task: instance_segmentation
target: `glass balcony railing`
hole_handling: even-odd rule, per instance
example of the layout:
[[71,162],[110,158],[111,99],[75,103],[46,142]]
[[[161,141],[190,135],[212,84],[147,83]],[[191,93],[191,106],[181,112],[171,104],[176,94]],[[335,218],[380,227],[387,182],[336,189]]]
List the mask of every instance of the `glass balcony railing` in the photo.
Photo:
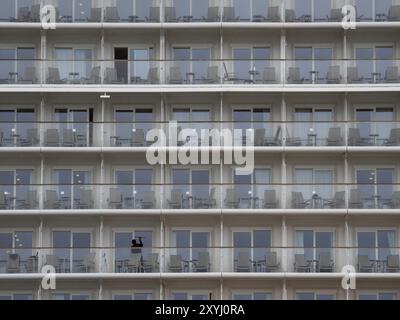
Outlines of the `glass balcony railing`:
[[[267,0],[234,0],[227,2],[223,0],[217,0],[210,2],[206,0],[118,0],[63,0],[56,2],[49,0],[3,0],[0,5],[0,21],[13,22],[40,22],[40,11],[46,5],[53,5],[56,13],[56,21],[60,23],[76,23],[81,22],[90,23],[103,22],[116,23],[123,22],[127,23],[164,22],[172,23],[177,22],[265,22],[341,22],[343,18],[342,5],[328,0],[289,0],[272,2]],[[347,1],[347,5],[353,5],[356,11],[356,19],[360,22],[400,21],[400,6],[390,1],[364,0]]]
[[0,248],[0,273],[40,273],[43,266],[54,266],[56,273],[113,273],[117,274],[126,273],[136,274],[173,273],[211,273],[216,272],[239,273],[277,273],[281,272],[298,273],[343,273],[343,266],[352,265],[357,273],[400,273],[400,261],[399,248],[394,246],[390,247],[307,247],[300,246],[290,247],[241,246],[229,247],[191,247],[187,246],[171,247],[132,247],[128,244],[121,247],[59,247],[37,248]]
[[[306,59],[287,60],[272,59],[188,60],[63,60],[18,60],[0,59],[0,85],[33,85],[38,84],[61,85],[156,85],[160,84],[177,85],[211,85],[216,84],[239,85],[336,85],[344,84],[355,85],[396,84],[400,83],[400,64],[398,59],[375,60],[351,60],[335,59],[320,60]],[[281,70],[286,70],[283,76]]]
[[398,185],[392,183],[360,184],[317,184],[248,184],[244,183],[204,184],[109,184],[39,185],[35,184],[23,185],[0,185],[0,210],[33,210],[37,209],[54,210],[81,210],[96,209],[119,210],[148,210],[153,209],[186,210],[205,210],[220,209],[235,210],[252,209],[267,210],[290,209],[318,210],[335,209],[400,209],[400,189]]

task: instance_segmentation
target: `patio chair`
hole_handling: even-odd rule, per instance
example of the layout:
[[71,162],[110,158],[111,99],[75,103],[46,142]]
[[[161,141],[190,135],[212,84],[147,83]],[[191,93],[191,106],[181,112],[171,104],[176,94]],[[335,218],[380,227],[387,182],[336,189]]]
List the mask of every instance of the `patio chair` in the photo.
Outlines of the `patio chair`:
[[238,256],[236,264],[236,268],[235,272],[250,272],[252,269],[252,265],[249,252],[238,252]]
[[220,7],[210,7],[208,8],[207,17],[204,17],[203,15],[202,19],[206,22],[216,22],[220,21],[219,8]]
[[45,133],[44,134],[44,145],[47,147],[58,147],[60,144],[60,136],[57,129],[47,129]]
[[45,197],[45,208],[48,209],[60,209],[61,207],[61,203],[57,193],[55,190],[46,190]]
[[280,265],[277,259],[277,253],[275,252],[268,252],[265,257],[265,272],[277,272],[279,269],[279,265]]
[[347,83],[353,84],[354,83],[360,83],[364,82],[364,79],[358,75],[358,68],[356,67],[348,67],[347,70]]
[[80,197],[81,198],[77,199],[77,204],[76,204],[78,209],[89,209],[93,208],[94,204],[93,198],[93,194],[92,190],[87,190],[83,189],[81,190],[80,191]]
[[18,204],[18,208],[25,209],[35,209],[38,207],[37,192],[36,190],[28,190],[26,194],[26,199],[23,199],[17,200]]
[[143,197],[140,202],[142,209],[151,209],[155,207],[156,200],[155,197],[155,192],[153,191],[146,191],[143,193]]
[[327,73],[326,78],[327,83],[330,84],[337,84],[341,83],[341,79],[342,79],[340,72],[340,66],[330,66]]
[[399,81],[399,68],[396,66],[390,66],[386,68],[385,74],[384,81],[388,83],[398,83]]
[[9,207],[7,203],[6,198],[3,192],[1,192],[0,195],[0,209],[5,210],[9,208],[7,207]]
[[264,145],[267,146],[280,146],[281,144],[281,129],[280,125],[277,129],[275,134],[274,137],[266,137],[264,141]]
[[149,10],[149,14],[148,18],[147,15],[145,18],[146,22],[160,22],[160,7],[150,7]]
[[396,129],[391,129],[390,135],[389,137],[384,143],[385,146],[399,146],[400,144],[400,129],[398,128],[394,128]]
[[131,273],[137,273],[141,271],[141,261],[142,257],[141,253],[133,253],[127,263],[127,271]]
[[101,18],[102,12],[101,8],[91,8],[90,11],[90,17],[87,18],[88,22],[101,22]]
[[201,79],[201,82],[209,84],[214,84],[219,83],[218,66],[209,66],[207,70],[207,74],[206,78]]
[[7,274],[8,273],[19,273],[20,271],[20,258],[19,254],[8,254],[6,265]]
[[271,83],[269,84],[275,83],[277,82],[276,73],[275,67],[265,67],[263,71],[262,83]]
[[391,21],[400,21],[400,5],[391,5],[388,12],[388,20]]
[[20,7],[18,10],[18,21],[21,22],[29,22],[30,20],[30,8],[27,6],[23,6],[25,7]]
[[144,260],[143,263],[143,271],[147,273],[159,272],[159,254],[157,253],[153,253],[149,255],[149,260]]
[[63,146],[67,147],[71,147],[75,146],[75,134],[73,130],[74,129],[63,129]]
[[174,7],[166,7],[164,8],[165,14],[165,21],[168,22],[179,22],[180,19],[176,17],[176,8]]
[[60,273],[62,271],[61,268],[61,261],[56,255],[48,254],[46,256],[46,265],[54,266],[56,273]]
[[349,208],[363,208],[363,205],[360,192],[358,189],[352,189],[351,191],[350,189],[349,204]]
[[160,82],[159,80],[158,69],[157,67],[152,67],[154,68],[149,68],[148,76],[146,81],[145,82],[152,84],[156,84]]
[[334,198],[329,200],[324,200],[324,207],[327,206],[333,209],[344,208],[345,206],[345,191],[338,191],[336,192],[335,193]]
[[368,146],[372,145],[371,139],[369,138],[361,138],[360,131],[360,129],[358,128],[349,128],[348,145],[351,146]]
[[173,209],[182,209],[183,205],[183,194],[182,190],[178,189],[174,189],[172,190],[171,191],[171,198],[167,200],[169,207]]
[[83,82],[86,84],[100,84],[101,82],[101,68],[100,66],[96,66],[92,68],[90,74],[90,78],[83,78]]
[[146,143],[145,138],[145,134],[143,129],[133,129],[131,135],[131,146],[145,146]]
[[198,259],[194,261],[193,262],[193,271],[196,272],[210,272],[211,263],[210,262],[210,256],[209,252],[199,252],[198,255]]
[[375,268],[374,269],[374,264],[373,262],[369,260],[369,256],[367,255],[358,255],[358,261],[357,268],[358,272],[366,273],[369,272],[373,272]]
[[286,9],[285,12],[285,21],[288,22],[295,22],[299,19],[296,18],[296,14],[294,10],[292,9]]
[[24,73],[22,77],[19,80],[20,83],[30,84],[34,84],[38,83],[38,80],[36,71],[36,67],[32,66],[31,67],[27,67],[24,69]]
[[206,198],[194,198],[194,206],[196,209],[203,208],[207,208],[207,209],[216,207],[216,200],[215,198],[216,188],[211,188],[210,191],[209,196]]
[[77,267],[85,273],[90,273],[95,271],[95,266],[96,266],[95,262],[95,258],[96,256],[95,252],[91,252],[91,253],[83,258],[82,263]]
[[236,209],[239,207],[240,201],[239,197],[235,189],[227,189],[226,192],[226,196],[224,201],[225,205],[227,208]]
[[300,84],[304,83],[305,79],[301,77],[300,72],[300,68],[296,67],[289,67],[288,72],[288,82],[292,84]]
[[183,261],[181,255],[172,255],[170,256],[169,271],[171,272],[175,272],[182,273],[183,271]]
[[107,22],[120,22],[120,17],[118,13],[118,8],[116,7],[107,7],[105,8],[104,21]]
[[332,260],[330,252],[322,252],[319,254],[318,267],[318,272],[333,272],[334,266],[333,260]]
[[224,7],[223,10],[223,21],[226,22],[235,22],[240,20],[240,16],[236,16],[235,13],[235,8],[233,7]]
[[107,84],[123,84],[124,80],[122,79],[118,79],[117,71],[115,68],[107,67],[105,71],[105,73],[104,82]]
[[342,9],[340,8],[330,9],[330,14],[327,18],[328,21],[333,22],[341,22],[343,18]]
[[33,22],[40,22],[40,11],[41,7],[40,4],[36,4],[31,6],[30,15],[30,20]]
[[276,6],[272,7],[268,7],[268,10],[266,20],[268,22],[279,22],[281,21],[280,14],[280,10],[279,6]]
[[310,263],[311,262],[306,261],[305,255],[303,254],[295,254],[295,258],[294,267],[295,272],[310,272],[312,271],[312,267]]
[[327,146],[343,146],[344,143],[343,138],[341,134],[341,128],[339,127],[335,127],[333,128],[329,128],[327,140]]
[[19,142],[19,146],[26,146],[24,147],[33,146],[37,146],[39,143],[39,136],[38,129],[36,128],[30,128],[26,130],[26,135],[25,137],[20,139]]
[[110,195],[108,200],[108,204],[109,208],[122,209],[123,205],[123,198],[122,194],[120,190],[116,188],[111,188],[110,191]]
[[48,67],[48,74],[47,83],[52,84],[65,84],[67,80],[68,79],[61,79],[59,69],[55,67]]
[[265,135],[266,131],[263,127],[263,129],[255,129],[254,132],[254,145],[257,146],[264,146],[265,139]]
[[172,84],[183,84],[184,81],[183,78],[180,68],[181,67],[176,66],[172,66],[174,67],[170,67],[169,78],[169,83]]
[[385,206],[388,206],[390,208],[396,209],[400,208],[400,191],[394,191],[390,200],[383,202],[384,207]]
[[305,201],[303,196],[302,192],[292,192],[292,208],[297,209],[304,209],[308,207],[310,203],[310,201]]
[[386,272],[395,273],[400,271],[400,259],[399,255],[388,255],[387,257],[387,261]]
[[279,202],[277,199],[275,190],[264,190],[263,208],[268,209],[274,209],[278,208],[278,204]]

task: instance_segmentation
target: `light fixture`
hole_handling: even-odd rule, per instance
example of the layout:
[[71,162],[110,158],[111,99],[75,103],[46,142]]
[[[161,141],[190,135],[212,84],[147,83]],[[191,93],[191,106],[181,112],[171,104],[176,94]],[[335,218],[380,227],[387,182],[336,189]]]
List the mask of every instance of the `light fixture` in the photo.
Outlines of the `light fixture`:
[[110,99],[110,94],[109,96],[106,92],[102,95],[100,95],[100,98],[103,99]]

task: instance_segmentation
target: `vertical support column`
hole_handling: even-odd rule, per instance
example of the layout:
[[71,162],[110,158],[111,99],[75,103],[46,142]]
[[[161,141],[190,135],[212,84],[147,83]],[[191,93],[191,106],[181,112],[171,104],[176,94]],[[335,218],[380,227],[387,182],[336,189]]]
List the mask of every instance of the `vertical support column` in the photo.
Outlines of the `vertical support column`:
[[101,278],[99,281],[99,293],[98,300],[103,300],[103,281]]
[[282,153],[281,172],[281,193],[280,191],[281,197],[281,205],[282,209],[285,209],[287,206],[287,171],[286,158],[286,154],[284,153]]
[[281,119],[282,137],[282,146],[286,146],[287,136],[287,113],[286,94],[284,93],[282,93],[281,98]]
[[280,45],[280,78],[281,84],[285,84],[286,72],[286,49],[287,45],[286,38],[286,30],[284,29],[281,30]]
[[[101,34],[100,49],[101,55],[100,60],[100,66],[101,74],[100,73],[101,81],[102,85],[104,82],[105,62],[105,38],[104,29],[102,29]],[[102,9],[102,15],[103,13],[104,9],[103,11]]]
[[282,300],[288,300],[287,293],[286,278],[283,279],[282,288]]
[[282,259],[281,263],[283,272],[287,272],[288,270],[287,265],[288,252],[287,233],[286,216],[283,216],[282,219],[282,232],[281,236],[282,236],[281,240],[282,244],[282,250],[281,255]]
[[104,196],[105,190],[104,186],[105,180],[104,158],[104,155],[102,152],[101,156],[100,165],[100,187],[98,191],[100,208],[106,207],[105,202],[106,197]]
[[[220,276],[221,290],[221,301],[223,298],[223,284],[222,286],[223,281],[223,277],[224,271],[225,273],[224,266],[225,250],[229,250],[224,246],[224,224],[223,217],[221,214],[220,219],[220,252],[219,256],[220,260],[220,272],[221,278]],[[228,255],[230,254],[226,254],[226,257],[230,256]]]
[[166,75],[167,65],[166,56],[167,58],[166,51],[166,44],[165,35],[166,31],[163,29],[161,29],[160,32],[160,60],[159,64],[160,74],[160,82],[164,84],[167,83],[167,77]]
[[220,58],[219,62],[220,76],[220,83],[222,84],[224,80],[224,70],[225,72],[224,65],[224,39],[223,30],[221,26],[220,31]]
[[[351,248],[350,239],[350,230],[348,220],[348,215],[346,215],[345,218],[345,242],[346,252],[345,263],[346,265],[350,265],[352,261],[351,262],[351,257],[353,252],[353,248]],[[350,300],[350,296],[348,295],[350,294],[349,290],[346,290],[346,300]]]
[[[343,99],[343,107],[344,119],[345,124],[343,128],[344,132],[345,145],[348,146],[348,132],[351,125],[349,122],[348,105],[348,93],[345,93]],[[346,148],[346,152],[347,154],[347,150]]]
[[111,128],[109,127],[106,128],[105,125],[105,103],[106,105],[105,99],[101,99],[101,130],[102,134],[100,138],[101,147],[105,147],[105,140],[104,138],[106,133],[105,130],[110,130],[110,137],[111,135]]
[[219,201],[220,205],[219,207],[221,210],[221,216],[222,214],[222,209],[224,208],[223,203],[224,183],[223,185],[224,179],[223,170],[224,166],[223,163],[224,159],[222,142],[222,138],[223,138],[222,134],[224,127],[224,95],[221,91],[220,96],[220,123],[219,127],[221,135],[219,140],[220,148],[219,156],[220,162],[220,166],[219,191]]
[[44,177],[44,155],[42,152],[40,155],[40,178],[38,194],[39,194],[39,209],[44,209],[44,182],[45,184]]
[[352,188],[350,179],[349,174],[348,154],[347,151],[346,153],[345,151],[344,158],[344,176],[345,184],[344,189],[345,187],[345,206],[347,210],[346,214],[348,214],[349,205],[349,201],[350,189]]
[[99,270],[98,272],[101,273],[109,272],[106,261],[107,257],[111,257],[113,255],[111,254],[106,255],[108,254],[104,250],[104,225],[103,216],[100,217],[99,230],[99,245],[98,254],[96,254],[98,260]]
[[41,96],[40,109],[40,121],[39,132],[40,146],[43,146],[44,144],[44,137],[46,129],[47,129],[45,124],[46,118],[45,106],[46,102],[44,95]]
[[348,51],[347,36],[347,32],[345,29],[343,32],[343,65],[342,63],[343,68],[343,72],[342,72],[344,80],[343,78],[343,83],[347,83],[347,67],[349,66],[348,55]]
[[40,78],[39,82],[42,84],[46,83],[45,78],[46,73],[45,72],[47,64],[47,60],[46,62],[47,56],[47,41],[46,34],[45,30],[41,30],[41,39],[40,66]]
[[[38,268],[37,272],[40,273],[41,273],[41,268],[43,265],[43,261],[44,253],[42,252],[43,250],[42,248],[44,247],[43,242],[43,218],[44,217],[40,216],[40,221],[38,229],[38,243],[37,247],[38,247],[37,253],[38,259]],[[38,300],[42,300],[42,284],[40,279],[39,282],[37,294],[37,298]]]
[[159,290],[160,300],[164,300],[164,284],[162,275],[164,271],[165,263],[166,265],[165,258],[165,218],[161,213],[160,218],[160,286]]
[[[166,202],[166,190],[165,183],[166,179],[165,174],[165,166],[166,164],[162,161],[160,165],[160,173],[161,179],[160,183],[161,189],[158,193],[160,197],[160,204],[161,214],[163,210],[163,209],[167,207],[165,206]],[[164,133],[167,133],[167,130],[168,126],[166,122],[167,119],[166,114],[166,109],[165,111],[167,100],[165,94],[161,94],[160,99],[161,114],[160,117],[161,124],[161,128]],[[168,157],[168,152],[166,147],[165,149],[161,152],[165,152],[165,157]],[[167,141],[164,141],[165,145],[161,147],[165,147],[168,145]]]

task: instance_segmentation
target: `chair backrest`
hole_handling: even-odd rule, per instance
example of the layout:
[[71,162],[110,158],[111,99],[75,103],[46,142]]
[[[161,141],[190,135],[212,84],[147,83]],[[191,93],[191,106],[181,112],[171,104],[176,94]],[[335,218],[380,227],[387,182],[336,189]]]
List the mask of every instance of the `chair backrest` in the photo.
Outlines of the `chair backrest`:
[[245,252],[241,251],[242,252],[238,252],[238,256],[237,265],[239,267],[250,267],[250,256],[249,252]]
[[300,68],[296,67],[289,67],[289,81],[292,82],[297,82],[301,80],[300,72]]
[[159,68],[155,67],[153,68],[149,68],[148,77],[148,79],[147,79],[150,83],[154,84],[159,82],[158,69]]
[[6,198],[3,192],[1,192],[0,195],[0,206],[4,207],[7,203]]
[[180,204],[182,200],[183,193],[182,190],[178,189],[174,189],[172,190],[171,191],[171,202],[176,204]]
[[27,203],[29,207],[30,208],[32,209],[36,207],[37,201],[37,191],[35,190],[28,190],[27,195]]
[[395,144],[400,144],[400,129],[398,128],[394,128],[396,129],[391,129],[389,140],[390,143]]
[[400,259],[399,255],[388,255],[387,258],[387,266],[390,268],[400,268]]
[[60,81],[60,73],[58,68],[54,67],[49,67],[48,70],[48,79],[49,83],[58,83],[56,82]]
[[288,22],[294,22],[296,19],[296,14],[294,10],[292,9],[286,9],[285,14],[285,21]]
[[101,22],[101,8],[91,8],[90,15],[90,22]]
[[213,82],[211,83],[218,83],[218,66],[209,66],[207,72],[207,79],[211,81]]
[[143,194],[143,202],[147,203],[151,203],[154,204],[155,202],[155,192],[153,191],[145,191]]
[[145,141],[145,137],[144,130],[142,129],[135,129],[134,131],[133,129],[131,136],[131,140],[132,144],[139,145],[144,145]]
[[171,255],[170,258],[170,266],[176,268],[180,268],[182,265],[182,257],[179,255]]
[[92,190],[87,190],[83,189],[81,190],[80,191],[80,204],[82,205],[91,206],[92,200],[93,199]]
[[268,10],[267,16],[267,20],[275,22],[280,21],[280,10],[279,6],[275,6],[273,7],[269,7]]
[[263,146],[264,144],[265,135],[266,131],[265,128],[261,128],[263,129],[255,129],[254,134],[254,145],[257,146]]
[[280,140],[281,134],[282,129],[280,125],[277,129],[277,130],[274,137],[274,141],[277,142]]
[[153,22],[159,22],[160,20],[160,7],[150,7],[149,12],[149,20]]
[[349,83],[360,80],[359,79],[358,74],[358,68],[356,67],[348,67],[347,70],[347,78]]
[[174,66],[170,67],[170,81],[173,82],[182,82],[183,80],[182,74],[180,69],[181,68],[177,66]]
[[277,253],[275,252],[268,252],[265,257],[266,261],[265,262],[267,267],[276,267],[278,265],[277,260]]
[[300,267],[308,265],[306,263],[305,255],[303,254],[295,254],[295,263],[297,267],[301,266]]
[[159,254],[157,253],[154,253],[150,254],[150,259],[149,259],[152,266],[155,268],[157,265],[159,257]]
[[340,81],[340,66],[330,66],[327,73],[327,80],[332,81]]
[[18,10],[18,20],[21,21],[29,21],[30,15],[30,8],[26,6],[24,7],[20,7]]
[[131,265],[135,266],[139,266],[141,259],[141,253],[133,253],[133,255],[132,253],[129,261]]
[[264,190],[264,203],[267,204],[276,204],[277,199],[276,198],[276,191],[274,190]]
[[100,83],[101,81],[101,68],[100,66],[96,66],[91,69],[90,79],[93,80],[94,80],[95,83]]
[[109,202],[114,203],[121,203],[122,201],[122,194],[120,190],[115,188],[111,188],[110,191],[110,195]]
[[35,145],[39,142],[38,129],[36,128],[28,128],[26,132],[26,139],[30,146],[31,145]]
[[235,19],[235,8],[233,7],[224,7],[223,10],[223,15],[224,21],[234,21]]
[[276,78],[275,67],[265,67],[263,73],[263,81],[266,82],[276,82]]
[[342,11],[341,9],[331,9],[330,14],[330,20],[333,21],[339,22],[342,21],[342,16],[343,18]]
[[35,21],[40,21],[40,4],[36,4],[38,5],[33,5],[31,6],[30,15],[31,20],[37,22]]
[[400,20],[400,5],[393,5],[389,7],[388,18],[390,20]]
[[210,257],[209,252],[199,252],[198,255],[198,261],[197,263],[198,267],[207,267],[209,265],[210,261]]
[[345,191],[337,191],[336,193],[335,191],[334,199],[337,207],[342,207],[345,203]]
[[54,266],[52,267],[57,267],[59,264],[59,258],[57,256],[53,255],[46,255],[46,264],[49,265]]
[[50,208],[53,208],[54,206],[59,200],[57,192],[54,190],[46,190],[46,200]]
[[72,129],[63,129],[63,143],[69,145],[73,145],[74,143],[74,133]]
[[117,7],[106,7],[105,12],[105,21],[119,21],[120,19],[118,12],[118,11]]
[[118,81],[118,79],[117,72],[115,68],[107,67],[105,71],[105,82],[108,83],[112,83]]
[[217,7],[209,7],[208,10],[208,15],[207,17],[208,21],[219,21],[219,8]]
[[361,198],[360,191],[357,189],[354,189],[350,190],[350,195],[349,200],[350,204],[360,204],[361,202]]
[[226,192],[226,202],[229,203],[235,203],[239,201],[239,199],[235,189],[227,189]]
[[395,208],[400,208],[400,191],[394,191],[392,195],[392,206]]
[[20,264],[20,258],[19,254],[10,254],[8,255],[7,264],[7,269],[11,269],[15,270],[19,268]]
[[352,145],[356,145],[361,139],[360,132],[359,128],[349,128],[349,135],[348,140],[349,138],[349,144]]
[[304,198],[302,192],[292,192],[292,200],[295,206],[300,204],[304,203]]
[[94,265],[95,261],[96,253],[94,252],[90,252],[89,255],[85,256],[84,259],[84,264],[88,266],[93,265]]
[[327,139],[329,144],[335,144],[339,145],[341,143],[342,139],[341,132],[341,128],[339,127],[335,127],[333,128],[329,128],[328,134],[328,138]]
[[358,255],[358,262],[359,266],[363,267],[368,266],[370,266],[370,264],[368,255]]
[[327,267],[331,265],[331,254],[328,252],[321,252],[319,255],[319,266],[322,267]]
[[209,199],[211,200],[215,199],[216,188],[214,187],[210,189]]
[[385,81],[391,82],[395,82],[399,80],[399,68],[396,66],[388,66],[385,72]]
[[57,129],[47,129],[45,133],[45,136],[44,141],[45,145],[59,145],[59,133]]
[[171,22],[176,21],[176,8],[174,7],[166,7],[164,8],[165,12],[165,19],[167,22]]
[[32,66],[28,67],[27,66],[24,70],[24,74],[23,79],[25,81],[29,81],[33,83],[34,84],[38,82],[37,76],[36,73],[36,67]]

